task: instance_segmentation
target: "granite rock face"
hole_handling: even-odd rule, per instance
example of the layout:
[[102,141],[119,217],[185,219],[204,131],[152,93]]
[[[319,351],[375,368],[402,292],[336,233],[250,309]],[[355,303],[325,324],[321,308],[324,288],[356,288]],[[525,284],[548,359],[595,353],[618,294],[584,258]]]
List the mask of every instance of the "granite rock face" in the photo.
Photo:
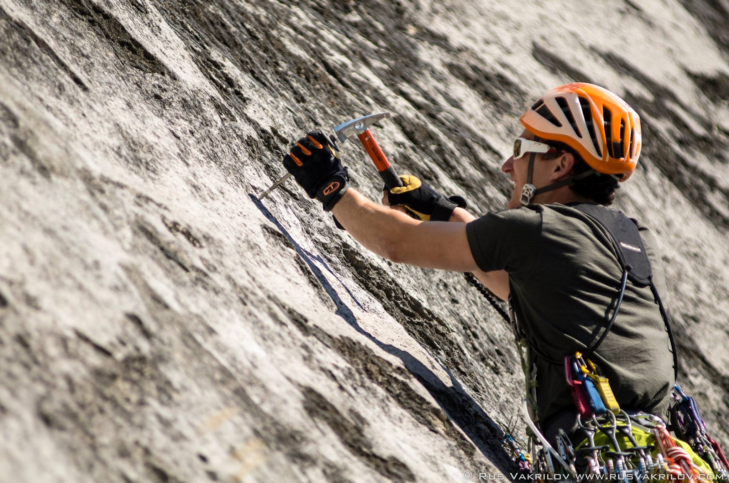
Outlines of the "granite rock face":
[[[509,328],[461,275],[396,265],[367,252],[290,181],[261,203],[255,196],[283,174],[279,160],[294,140],[316,126],[327,130],[356,116],[387,110],[395,117],[375,129],[378,140],[399,172],[412,172],[444,192],[466,196],[475,214],[503,208],[510,185],[498,169],[520,129],[517,116],[550,87],[577,79],[608,86],[640,111],[644,124],[644,151],[639,169],[619,193],[619,208],[654,227],[669,277],[669,304],[681,353],[680,382],[696,397],[715,436],[728,446],[729,321],[729,3],[709,0],[486,2],[475,0],[429,1],[221,0],[0,0],[0,435],[0,482],[384,481],[465,481],[464,472],[507,473],[513,469],[499,445],[497,424],[523,435],[520,407],[523,382]],[[359,145],[341,146],[356,187],[376,200],[382,184]]]

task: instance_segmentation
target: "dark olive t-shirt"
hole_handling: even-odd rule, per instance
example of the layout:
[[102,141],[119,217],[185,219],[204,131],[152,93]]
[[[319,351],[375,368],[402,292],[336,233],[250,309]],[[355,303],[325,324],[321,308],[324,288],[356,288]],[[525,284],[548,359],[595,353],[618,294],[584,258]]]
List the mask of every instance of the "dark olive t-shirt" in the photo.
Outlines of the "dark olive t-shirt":
[[[512,302],[518,320],[530,345],[545,357],[534,354],[537,371],[537,402],[542,428],[574,422],[575,408],[562,366],[548,362],[544,357],[557,361],[589,346],[599,338],[607,324],[619,292],[622,270],[609,236],[601,226],[578,210],[563,204],[529,206],[485,215],[467,225],[467,236],[474,259],[482,271],[504,270],[509,274]],[[664,415],[674,381],[673,362],[668,334],[649,287],[636,287],[629,280],[622,306],[613,327],[592,358],[607,375],[620,407]],[[646,227],[638,225],[652,267],[655,284],[665,303],[666,291],[662,261],[656,256],[654,236]]]

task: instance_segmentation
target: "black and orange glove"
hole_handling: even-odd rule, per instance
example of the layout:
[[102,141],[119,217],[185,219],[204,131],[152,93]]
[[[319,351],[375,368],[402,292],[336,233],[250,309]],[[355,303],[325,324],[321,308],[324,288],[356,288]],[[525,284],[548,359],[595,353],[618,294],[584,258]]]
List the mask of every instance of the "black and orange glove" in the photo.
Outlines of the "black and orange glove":
[[404,186],[387,190],[389,206],[401,206],[421,220],[426,221],[448,221],[456,207],[466,208],[467,204],[464,198],[457,196],[447,198],[440,194],[416,177],[412,175],[404,175],[400,176]]
[[348,174],[347,168],[342,166],[336,143],[333,138],[328,138],[320,131],[308,133],[306,137],[300,139],[287,155],[283,159],[283,164],[287,171],[293,175],[296,181],[306,192],[311,199],[316,198],[322,202],[325,211],[330,211],[341,198],[347,189]]

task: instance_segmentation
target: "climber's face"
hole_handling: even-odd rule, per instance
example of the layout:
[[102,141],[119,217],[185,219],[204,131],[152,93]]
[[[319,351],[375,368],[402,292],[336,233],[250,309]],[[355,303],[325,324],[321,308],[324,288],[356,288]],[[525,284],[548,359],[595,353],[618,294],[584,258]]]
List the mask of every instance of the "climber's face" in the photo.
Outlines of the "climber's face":
[[[527,183],[530,152],[523,152],[521,156],[515,159],[514,155],[510,156],[502,166],[502,171],[509,176],[512,183],[512,192],[506,208],[513,209],[522,206],[520,199],[523,186]],[[532,178],[532,184],[538,187],[547,185],[551,183],[554,177],[554,168],[552,160],[548,161],[542,159],[543,154],[537,153],[535,159]],[[535,141],[537,137],[527,130],[524,130],[519,137],[530,141]]]

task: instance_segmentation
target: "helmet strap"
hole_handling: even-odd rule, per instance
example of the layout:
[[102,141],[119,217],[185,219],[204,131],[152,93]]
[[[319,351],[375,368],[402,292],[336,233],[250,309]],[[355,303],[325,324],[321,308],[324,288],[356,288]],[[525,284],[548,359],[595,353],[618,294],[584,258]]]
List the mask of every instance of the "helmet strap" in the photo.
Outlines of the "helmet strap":
[[534,163],[535,163],[536,153],[531,152],[530,155],[528,165],[527,180],[526,184],[522,188],[520,197],[520,201],[522,205],[526,206],[530,204],[532,199],[536,194],[536,187],[532,184]]
[[520,199],[521,204],[525,206],[530,204],[534,197],[542,193],[554,190],[570,184],[574,182],[585,178],[591,175],[598,173],[594,170],[590,169],[576,176],[572,176],[560,181],[537,189],[532,183],[533,177],[533,172],[536,155],[536,153],[530,153],[527,176],[527,182],[522,188]]

